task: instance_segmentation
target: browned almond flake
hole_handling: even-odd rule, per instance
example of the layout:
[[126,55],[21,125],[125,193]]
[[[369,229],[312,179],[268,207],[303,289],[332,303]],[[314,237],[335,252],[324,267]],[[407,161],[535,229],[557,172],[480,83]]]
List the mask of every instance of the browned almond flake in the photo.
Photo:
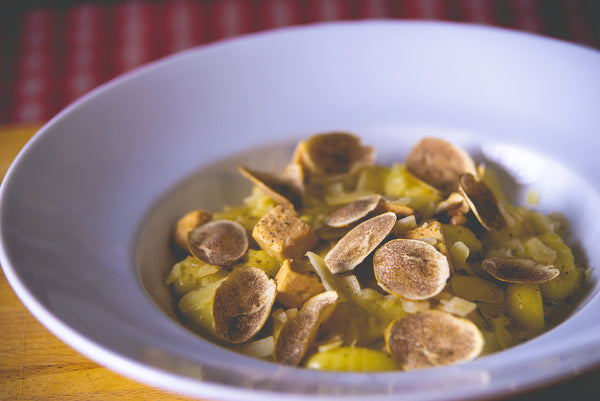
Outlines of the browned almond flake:
[[505,257],[496,257],[487,259],[482,262],[482,269],[500,281],[512,283],[531,284],[538,284],[547,282],[557,277],[560,273],[560,270],[551,265],[543,265],[529,259]]
[[463,173],[470,173],[477,176],[477,169],[474,162],[468,153],[461,149],[442,139],[429,137],[421,140],[413,147],[406,160],[406,167],[409,172],[424,182],[442,191],[450,193],[457,190],[459,177]]
[[213,215],[210,213],[203,210],[194,210],[187,213],[176,222],[173,235],[174,241],[177,246],[183,250],[188,251],[188,236],[190,231],[197,227],[207,223],[212,220]]
[[236,267],[215,292],[212,310],[215,331],[220,338],[230,343],[239,344],[248,340],[258,333],[265,323],[269,316],[276,296],[276,285],[274,280],[270,279],[265,272],[255,267]]
[[382,208],[387,212],[394,212],[399,219],[413,215],[415,215],[415,210],[408,206],[402,203],[399,200],[387,199],[384,197],[380,203]]
[[362,145],[360,138],[352,134],[341,132],[332,132],[314,135],[298,145],[293,160],[298,161],[312,174],[334,177],[340,177],[353,173],[360,167],[372,165],[375,160],[375,151],[373,147]]
[[266,172],[262,172],[238,165],[238,170],[243,176],[247,178],[276,202],[292,210],[297,210],[302,208],[304,192],[303,179],[299,169],[288,167],[285,174],[274,174]]
[[483,348],[484,342],[483,336],[475,324],[466,319],[457,317],[445,312],[437,310],[428,310],[408,315],[391,323],[386,332],[385,336],[388,352],[407,370],[420,369],[469,361],[479,356]]
[[211,264],[223,266],[230,265],[243,257],[248,248],[248,238],[245,230],[239,223],[228,220],[216,220],[200,226],[190,231],[188,235],[188,246],[191,253],[199,259]]
[[496,198],[490,188],[484,183],[476,179],[472,174],[467,173],[461,175],[459,181],[459,190],[469,205],[474,214],[483,227],[492,232],[500,232],[506,225],[505,219],[500,212]]
[[328,268],[332,273],[337,274],[347,272],[353,269],[361,263],[391,232],[397,219],[393,212],[389,212],[371,218],[358,225],[341,238],[338,242],[327,254],[324,259]]
[[396,239],[387,242],[376,251],[373,258],[373,267],[376,280],[383,289],[395,295],[411,300],[423,300],[428,299],[438,294],[443,290],[450,275],[450,268],[447,257],[440,252],[432,245],[421,240],[407,239]]
[[436,215],[444,213],[450,216],[460,213],[460,214],[464,214],[468,213],[470,209],[468,204],[463,196],[458,192],[452,192],[447,198],[437,204],[434,215]]
[[371,195],[352,202],[338,209],[328,216],[326,218],[324,223],[331,227],[345,227],[357,222],[365,217],[370,213],[376,209],[382,199],[382,195]]
[[299,312],[290,320],[284,324],[275,343],[274,356],[274,360],[279,363],[296,366],[300,363],[306,352],[312,344],[322,323],[330,316],[338,301],[339,297],[335,291],[327,291],[314,296],[307,301]]

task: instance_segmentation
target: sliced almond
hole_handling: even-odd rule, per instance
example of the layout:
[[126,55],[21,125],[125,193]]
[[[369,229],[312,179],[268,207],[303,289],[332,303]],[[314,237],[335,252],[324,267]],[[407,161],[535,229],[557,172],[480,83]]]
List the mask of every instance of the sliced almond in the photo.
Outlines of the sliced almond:
[[402,199],[389,199],[385,197],[381,200],[381,205],[384,210],[388,212],[394,212],[399,219],[413,215],[415,215],[415,210],[403,203],[405,201]]
[[469,205],[474,214],[483,227],[492,232],[499,232],[507,225],[498,207],[498,203],[495,196],[489,187],[484,182],[476,180],[475,176],[469,173],[465,173],[460,176],[459,181],[459,190]]
[[210,213],[203,210],[194,210],[187,213],[176,222],[173,235],[173,238],[176,245],[183,250],[188,251],[188,236],[190,231],[197,227],[207,223],[212,219],[213,215]]
[[467,172],[476,175],[477,171],[476,165],[468,153],[461,149],[442,139],[429,137],[423,139],[413,147],[406,160],[406,167],[409,172],[426,183],[436,188],[445,192],[452,192],[457,190],[458,186],[458,180],[460,175]]
[[450,275],[450,267],[447,257],[430,244],[421,240],[407,239],[396,239],[387,242],[376,251],[373,258],[373,265],[375,276],[379,285],[385,290],[395,295],[411,300],[423,300],[428,299],[438,294],[443,290]]
[[246,252],[248,248],[248,238],[245,230],[239,223],[228,220],[216,220],[198,227],[190,231],[188,235],[188,246],[191,253],[196,257],[210,264],[222,266],[230,265],[239,260]]
[[487,259],[482,262],[482,269],[498,280],[511,283],[534,284],[538,284],[547,282],[557,277],[560,273],[560,270],[551,265],[540,264],[530,259],[505,257],[496,257]]
[[220,338],[230,343],[238,344],[247,341],[260,331],[268,318],[275,300],[276,292],[276,283],[268,277],[266,273],[255,267],[246,266],[234,269],[215,292],[213,304],[213,319],[215,331]]
[[330,271],[335,274],[343,273],[352,270],[366,258],[390,233],[394,226],[397,219],[395,213],[389,212],[371,218],[358,225],[341,238],[338,242],[327,254],[324,259],[327,266]]
[[373,147],[362,145],[360,138],[352,134],[340,132],[332,132],[315,135],[298,145],[294,159],[301,162],[307,169],[312,174],[334,177],[339,177],[354,173],[359,167],[372,165],[375,160],[375,151]]
[[469,205],[466,201],[464,197],[458,192],[452,192],[449,196],[438,204],[433,214],[437,215],[444,213],[450,216],[458,213],[465,214],[469,212]]
[[350,203],[336,210],[325,219],[325,224],[331,227],[345,227],[357,222],[365,217],[370,213],[376,209],[382,199],[382,195],[371,195]]
[[291,319],[285,323],[280,332],[275,344],[274,357],[275,362],[295,366],[299,364],[307,351],[312,344],[322,323],[330,316],[338,301],[338,294],[334,291],[327,291],[314,296],[307,301],[299,312]]
[[466,319],[454,316],[448,313],[437,310],[429,310],[408,315],[391,323],[386,331],[385,338],[388,351],[406,370],[419,369],[440,366],[469,361],[474,359],[483,351],[484,341],[482,334],[474,323]]
[[297,210],[302,207],[304,192],[303,178],[299,168],[291,165],[281,174],[274,174],[255,170],[242,166],[238,166],[238,171],[247,178],[265,193],[275,201],[292,210]]

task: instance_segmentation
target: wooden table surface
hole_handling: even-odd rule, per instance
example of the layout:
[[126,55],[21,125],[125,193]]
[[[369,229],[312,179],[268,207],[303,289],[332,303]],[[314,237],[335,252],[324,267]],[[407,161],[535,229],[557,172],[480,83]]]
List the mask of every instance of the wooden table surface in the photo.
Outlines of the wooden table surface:
[[[68,347],[42,326],[27,310],[18,299],[10,287],[4,275],[0,273],[0,400],[34,400],[38,401],[57,400],[186,400],[186,399],[127,379],[100,366]],[[531,393],[509,398],[513,401],[554,400],[600,400],[600,369]],[[0,127],[0,180],[4,175],[13,158],[36,130],[38,126]]]

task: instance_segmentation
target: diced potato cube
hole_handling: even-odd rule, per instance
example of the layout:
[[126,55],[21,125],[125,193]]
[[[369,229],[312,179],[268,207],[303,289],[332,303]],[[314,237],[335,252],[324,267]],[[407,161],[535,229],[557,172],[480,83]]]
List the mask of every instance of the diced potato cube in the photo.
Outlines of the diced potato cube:
[[507,313],[518,325],[526,329],[542,329],[544,326],[544,314],[542,297],[538,284],[510,284],[507,288],[505,294],[505,305]]
[[187,258],[175,264],[166,280],[166,284],[171,286],[178,296],[182,296],[188,292],[197,289],[206,283],[207,278],[215,276],[218,280],[226,275],[226,271],[217,266],[206,263],[192,256],[188,256]]
[[314,271],[308,267],[302,262],[288,259],[284,261],[275,279],[277,286],[277,301],[289,308],[300,308],[307,299],[326,290]]
[[478,277],[455,275],[451,280],[451,287],[454,294],[469,301],[476,301],[488,303],[502,303],[504,300],[504,294],[502,289],[490,281],[482,279]]
[[540,288],[544,299],[555,301],[561,301],[576,292],[580,285],[583,274],[583,270],[581,269],[564,270],[555,278],[545,283],[540,284]]
[[554,250],[543,243],[538,237],[533,237],[526,240],[524,245],[526,250],[532,255],[532,259],[538,263],[545,264],[552,264],[555,260],[558,254]]
[[455,296],[450,299],[446,301],[441,301],[441,309],[449,313],[463,317],[464,317],[476,310],[477,306],[475,303],[471,302],[459,297]]
[[467,260],[470,254],[470,250],[462,241],[457,241],[448,250],[451,261],[455,271],[459,271],[468,268]]
[[481,252],[482,248],[482,243],[470,229],[464,226],[460,226],[447,224],[443,224],[443,233],[448,247],[451,248],[453,244],[459,241],[465,244],[469,249],[471,254],[475,254]]
[[287,209],[280,205],[274,208],[259,221],[254,228],[252,234],[253,237],[261,248],[280,260],[291,259],[300,259],[305,256],[306,252],[314,248],[318,243],[318,238],[311,228]]
[[189,292],[182,297],[179,302],[178,307],[192,326],[203,333],[212,338],[217,338],[213,322],[212,308],[215,292],[226,278],[226,277],[195,290]]
[[262,270],[270,277],[274,277],[278,272],[280,268],[281,264],[278,259],[267,252],[263,250],[248,249],[246,256],[244,258],[242,263],[247,266],[251,266],[256,267]]

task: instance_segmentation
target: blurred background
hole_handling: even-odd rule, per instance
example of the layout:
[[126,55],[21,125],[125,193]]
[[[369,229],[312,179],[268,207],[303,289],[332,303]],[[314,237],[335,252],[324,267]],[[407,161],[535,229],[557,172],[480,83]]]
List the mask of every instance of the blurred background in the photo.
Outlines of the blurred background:
[[286,26],[330,21],[381,18],[455,21],[496,26],[549,36],[596,48],[600,48],[600,1],[594,0],[216,0],[54,0],[0,0],[0,124],[43,123],[70,103],[98,85],[150,61],[187,48],[241,35]]

